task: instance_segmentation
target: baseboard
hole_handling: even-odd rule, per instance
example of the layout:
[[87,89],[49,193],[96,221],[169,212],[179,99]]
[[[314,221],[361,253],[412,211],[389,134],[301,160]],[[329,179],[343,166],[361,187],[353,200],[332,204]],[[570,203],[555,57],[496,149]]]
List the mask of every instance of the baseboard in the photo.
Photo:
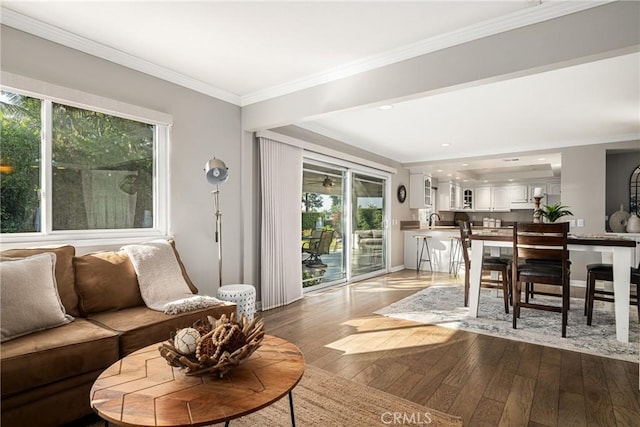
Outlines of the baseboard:
[[405,269],[405,265],[403,263],[402,265],[391,267],[390,267],[389,271],[392,272],[397,272]]

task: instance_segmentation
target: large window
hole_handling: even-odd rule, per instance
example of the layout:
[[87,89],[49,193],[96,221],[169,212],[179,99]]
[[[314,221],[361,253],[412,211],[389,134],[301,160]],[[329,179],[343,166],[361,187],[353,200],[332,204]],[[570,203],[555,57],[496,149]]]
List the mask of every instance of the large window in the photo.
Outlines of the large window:
[[3,91],[0,96],[0,190],[0,231],[4,236],[28,233],[44,235],[89,233],[111,235],[116,231],[134,233],[146,230],[159,229],[158,208],[157,150],[160,140],[166,145],[167,126],[139,121],[11,92]]

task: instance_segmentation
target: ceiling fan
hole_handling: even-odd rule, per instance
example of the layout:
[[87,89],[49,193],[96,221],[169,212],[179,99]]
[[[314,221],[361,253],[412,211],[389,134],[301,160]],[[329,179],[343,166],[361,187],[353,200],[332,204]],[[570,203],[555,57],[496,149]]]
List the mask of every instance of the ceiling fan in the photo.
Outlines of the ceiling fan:
[[330,188],[334,186],[335,184],[334,179],[333,179],[327,175],[324,175],[324,179],[320,178],[320,177],[313,179],[308,179],[306,182],[310,184],[320,184],[325,188]]
[[325,188],[329,188],[334,186],[334,181],[327,175],[325,175],[325,177],[322,183],[322,186]]

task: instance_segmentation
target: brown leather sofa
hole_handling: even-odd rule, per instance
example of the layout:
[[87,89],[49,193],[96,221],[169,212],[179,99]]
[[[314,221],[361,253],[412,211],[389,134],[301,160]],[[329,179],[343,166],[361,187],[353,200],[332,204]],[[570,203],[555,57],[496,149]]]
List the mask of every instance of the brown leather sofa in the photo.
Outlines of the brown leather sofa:
[[[25,257],[44,252],[56,253],[55,277],[61,301],[67,313],[75,318],[71,323],[5,341],[0,345],[1,401],[1,423],[3,427],[24,426],[53,426],[66,424],[90,414],[89,393],[94,381],[102,371],[122,357],[144,346],[167,339],[173,330],[191,325],[197,320],[208,315],[216,317],[234,312],[236,305],[230,304],[174,315],[169,315],[148,309],[142,300],[133,266],[124,252],[118,251],[76,256],[73,245],[50,249],[7,250],[1,253],[2,257]],[[193,293],[198,292],[187,276],[176,250],[176,255],[184,276]]]

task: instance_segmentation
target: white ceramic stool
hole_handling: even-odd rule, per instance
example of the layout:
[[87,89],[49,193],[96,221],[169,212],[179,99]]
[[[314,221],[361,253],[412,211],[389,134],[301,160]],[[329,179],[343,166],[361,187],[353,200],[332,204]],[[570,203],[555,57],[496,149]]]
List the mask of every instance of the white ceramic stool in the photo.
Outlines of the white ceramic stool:
[[224,301],[236,303],[237,307],[236,311],[239,319],[241,318],[243,314],[250,320],[253,320],[256,310],[255,306],[256,298],[256,291],[254,286],[246,284],[231,284],[229,285],[225,285],[219,288],[217,292],[217,298]]

